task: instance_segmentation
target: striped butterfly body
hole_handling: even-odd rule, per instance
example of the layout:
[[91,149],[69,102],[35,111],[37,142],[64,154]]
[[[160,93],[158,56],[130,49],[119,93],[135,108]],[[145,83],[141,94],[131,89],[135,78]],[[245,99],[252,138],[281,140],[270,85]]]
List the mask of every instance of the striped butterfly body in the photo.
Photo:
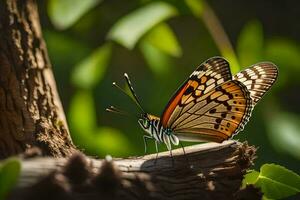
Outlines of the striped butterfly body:
[[[143,110],[130,82],[129,77],[125,74],[126,81],[132,93],[133,99],[143,113],[139,117],[138,122],[147,135],[144,135],[145,149],[147,144],[147,139],[154,139],[157,149],[158,144],[164,143],[170,151],[173,143],[173,145],[177,145],[182,141],[192,141],[221,142],[230,138],[242,130],[249,119],[254,106],[270,88],[276,80],[278,73],[276,66],[272,63],[268,62],[263,62],[255,64],[233,76],[231,74],[229,64],[223,57],[213,57],[201,64],[190,76],[175,93],[166,106],[160,118],[147,113]],[[112,107],[108,111],[118,112],[122,112]]]

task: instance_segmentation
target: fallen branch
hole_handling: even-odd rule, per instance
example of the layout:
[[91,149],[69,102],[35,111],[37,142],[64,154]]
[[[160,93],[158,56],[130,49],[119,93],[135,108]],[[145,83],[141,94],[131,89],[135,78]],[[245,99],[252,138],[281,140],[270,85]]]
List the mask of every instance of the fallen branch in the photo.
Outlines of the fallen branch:
[[156,153],[142,157],[138,157],[123,159],[113,159],[99,160],[88,158],[80,154],[75,155],[69,159],[61,158],[39,158],[27,159],[22,162],[22,171],[20,179],[16,188],[12,194],[10,199],[83,199],[170,199],[174,200],[185,199],[239,199],[241,182],[246,170],[250,167],[255,156],[255,148],[236,141],[226,141],[221,144],[213,143],[209,143],[190,146],[185,148],[186,155],[183,154],[183,150],[180,148],[173,151],[174,161],[173,163],[168,151],[160,153],[155,164]]

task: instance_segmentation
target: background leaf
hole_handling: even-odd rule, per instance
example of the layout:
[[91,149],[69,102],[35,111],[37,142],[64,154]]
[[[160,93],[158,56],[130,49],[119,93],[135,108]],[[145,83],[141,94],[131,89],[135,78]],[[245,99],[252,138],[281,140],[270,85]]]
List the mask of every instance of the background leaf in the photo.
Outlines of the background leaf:
[[230,63],[230,69],[233,75],[234,74],[235,74],[239,72],[240,70],[241,72],[241,67],[238,61],[236,56],[232,51],[227,49],[223,49],[221,52],[222,56]]
[[[79,62],[87,56],[89,52],[93,51],[92,50],[88,45],[80,41],[75,38],[68,35],[57,32],[46,30],[43,31],[44,35],[49,51],[49,56],[51,57],[51,61],[54,63],[58,63],[62,65],[60,68],[56,68],[54,69],[60,72],[61,68],[67,68],[67,66],[70,66],[75,64]],[[60,76],[60,73],[56,74]]]
[[76,93],[73,98],[70,108],[70,112],[69,117],[70,127],[72,134],[72,140],[76,143],[77,147],[86,153],[97,156],[104,156],[108,154],[115,156],[122,156],[128,154],[132,148],[129,144],[128,139],[121,132],[116,129],[108,127],[97,128],[95,108],[92,95],[90,91],[85,90],[81,90]]
[[266,58],[277,64],[278,66],[282,67],[281,70],[283,70],[286,74],[287,70],[287,66],[298,72],[300,71],[299,62],[300,53],[300,49],[296,42],[282,38],[275,38],[268,40],[266,44]]
[[96,131],[95,136],[96,136],[95,141],[95,150],[99,152],[98,155],[109,154],[115,156],[123,156],[131,152],[131,148],[129,140],[125,137],[124,133],[122,133],[116,129],[108,127],[101,127]]
[[286,153],[287,153],[299,159],[300,159],[300,131],[299,133],[300,127],[300,119],[296,116],[290,113],[286,113],[280,112],[280,114],[273,115],[272,119],[268,125],[269,130],[268,133],[269,134],[269,138],[273,146],[276,147],[276,150]]
[[111,52],[112,48],[110,43],[106,44],[105,44],[97,49],[90,55],[84,59],[78,64],[75,67],[72,76],[72,80],[74,84],[81,88],[89,89],[96,85],[102,78],[106,69],[111,56]]
[[283,90],[286,90],[282,87],[289,85],[287,84],[290,83],[289,87],[296,84],[293,83],[300,81],[298,73],[300,73],[300,68],[298,62],[299,64],[300,50],[299,45],[294,41],[282,38],[274,38],[267,40],[265,50],[265,58],[275,63],[279,68],[280,75],[278,79],[282,80],[277,83],[277,87],[283,88]]
[[20,173],[21,167],[20,161],[14,158],[10,158],[0,163],[0,200],[2,200],[6,199],[6,196],[12,188],[13,188],[17,181]]
[[148,65],[155,74],[161,76],[165,75],[169,70],[171,65],[171,61],[169,56],[167,55],[162,51],[158,48],[152,45],[152,43],[151,43],[146,40],[145,40],[140,43],[140,48],[146,61]]
[[224,58],[227,59],[230,64],[230,67],[233,74],[235,74],[240,71],[240,65],[231,43],[220,21],[212,8],[203,0],[185,0],[185,2],[187,6],[195,17],[201,20],[204,24],[209,32],[211,37],[214,41],[215,45],[218,47],[219,51]]
[[52,23],[59,29],[65,29],[73,25],[77,20],[91,9],[101,2],[101,0],[49,0],[48,3],[48,14]]
[[91,91],[81,90],[75,93],[73,97],[70,105],[69,118],[70,129],[75,132],[78,133],[76,134],[72,134],[72,138],[77,141],[76,137],[80,134],[88,134],[96,129],[96,116],[94,102]]
[[178,57],[182,55],[182,51],[180,46],[174,33],[170,27],[165,23],[161,23],[155,27],[145,36],[144,40],[146,40],[150,43],[155,47],[168,54],[175,57]]
[[132,49],[140,38],[152,28],[159,23],[167,19],[176,15],[178,11],[174,7],[169,4],[160,1],[158,2],[154,2],[146,5],[140,8],[121,18],[111,29],[108,34],[108,38],[113,40],[117,42],[127,48]]
[[185,0],[185,2],[186,4],[195,16],[201,17],[203,12],[204,6],[202,0]]
[[237,51],[239,59],[240,62],[243,67],[247,67],[260,61],[263,55],[263,33],[262,26],[259,21],[254,20],[256,21],[252,21],[248,22],[242,30],[239,36],[237,44]]

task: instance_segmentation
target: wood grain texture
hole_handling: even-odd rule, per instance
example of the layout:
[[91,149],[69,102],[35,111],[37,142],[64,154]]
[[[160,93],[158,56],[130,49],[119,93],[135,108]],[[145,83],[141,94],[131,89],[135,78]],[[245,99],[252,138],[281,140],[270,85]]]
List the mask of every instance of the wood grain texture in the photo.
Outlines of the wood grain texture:
[[[239,199],[241,182],[246,170],[250,167],[255,156],[255,148],[247,145],[248,144],[234,141],[227,141],[220,144],[214,143],[209,143],[190,146],[185,148],[186,156],[180,148],[173,151],[174,159],[174,163],[167,152],[159,153],[157,161],[155,162],[156,154],[149,155],[142,157],[135,157],[124,159],[100,160],[88,158],[82,155],[74,155],[71,159],[57,158],[35,158],[22,161],[22,173],[18,185],[10,199],[17,199],[21,196],[25,199],[76,199],[168,199],[174,200],[193,199]],[[49,193],[53,194],[54,196],[49,197]]]

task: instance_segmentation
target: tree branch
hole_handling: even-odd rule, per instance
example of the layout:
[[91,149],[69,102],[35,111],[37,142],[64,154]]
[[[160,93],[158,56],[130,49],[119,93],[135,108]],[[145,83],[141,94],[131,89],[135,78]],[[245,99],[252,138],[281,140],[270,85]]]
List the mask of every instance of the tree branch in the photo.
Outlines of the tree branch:
[[84,157],[83,155],[76,155],[68,160],[63,158],[35,158],[23,161],[22,173],[17,187],[10,199],[17,199],[21,197],[24,199],[49,199],[51,193],[51,198],[60,199],[66,198],[69,199],[170,199],[174,200],[185,199],[237,199],[243,176],[248,168],[250,167],[255,156],[255,148],[244,143],[233,141],[226,141],[221,144],[213,143],[202,144],[186,147],[186,155],[184,155],[182,149],[180,148],[173,151],[174,159],[174,164],[168,152],[159,153],[157,161],[155,162],[156,154],[149,155],[142,157],[136,157],[124,159],[114,159],[98,160]]

